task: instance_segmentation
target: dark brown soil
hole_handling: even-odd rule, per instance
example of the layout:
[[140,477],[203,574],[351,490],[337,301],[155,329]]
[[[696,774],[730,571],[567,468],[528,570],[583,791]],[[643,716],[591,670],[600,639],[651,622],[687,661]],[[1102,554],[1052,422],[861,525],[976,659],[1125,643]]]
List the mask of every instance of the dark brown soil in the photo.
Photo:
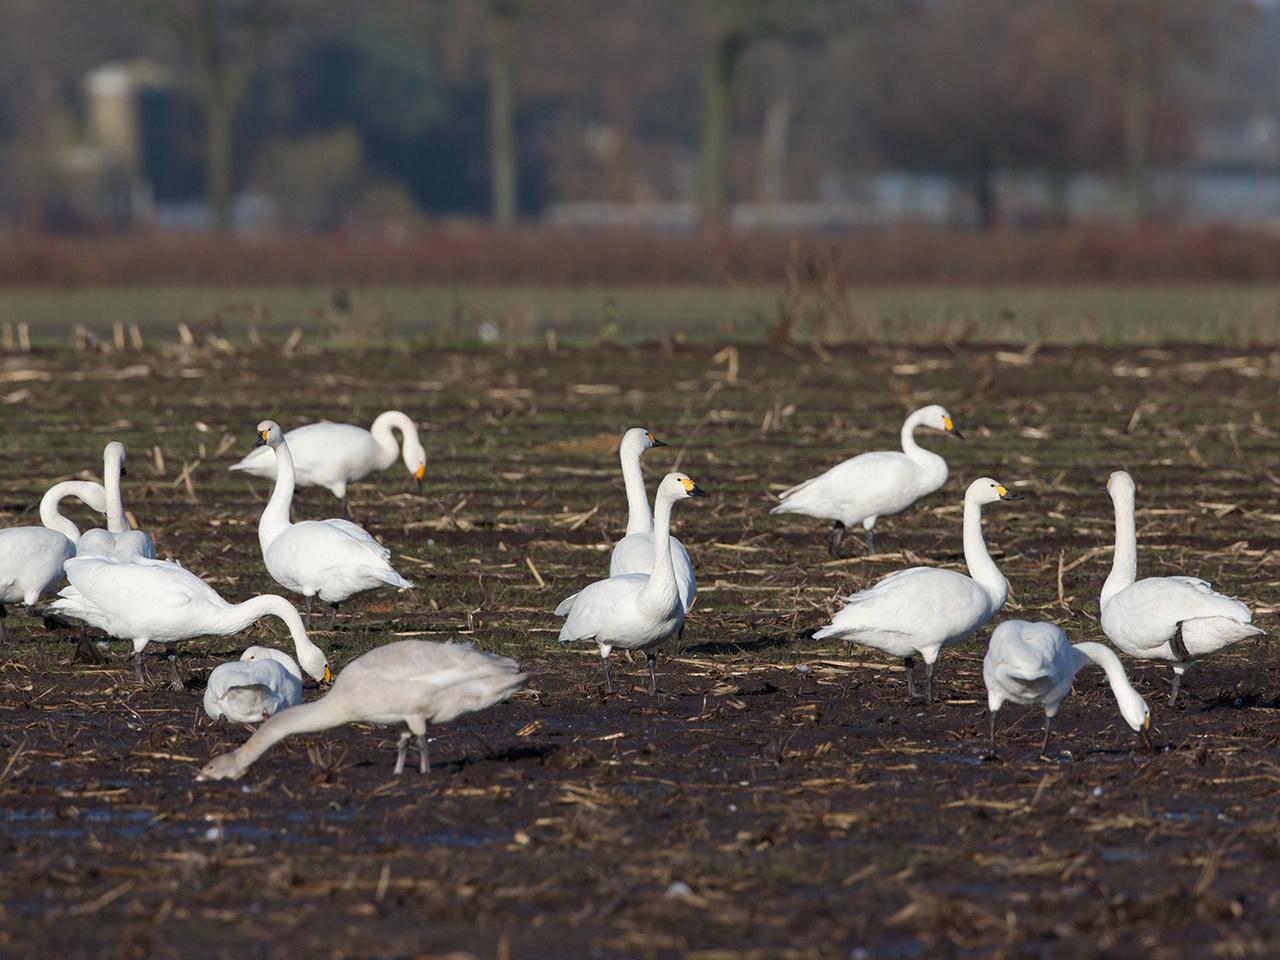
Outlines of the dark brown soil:
[[[247,730],[209,724],[199,706],[206,671],[252,642],[288,642],[278,624],[184,648],[187,692],[161,689],[163,661],[152,657],[153,687],[135,688],[122,644],[106,668],[73,664],[73,635],[14,612],[0,657],[0,955],[19,957],[770,957],[809,958],[1273,956],[1280,952],[1279,677],[1273,641],[1255,642],[1190,670],[1179,707],[1166,707],[1167,670],[1129,664],[1152,708],[1158,753],[1137,750],[1099,671],[1082,673],[1055,726],[1052,762],[1038,759],[1040,714],[1012,706],[1001,714],[1001,760],[982,761],[987,719],[980,664],[988,633],[940,658],[941,702],[928,709],[907,699],[902,669],[882,657],[811,641],[839,596],[910,562],[960,563],[959,490],[986,473],[1029,495],[988,510],[986,536],[1013,589],[1005,615],[1062,622],[1074,640],[1098,639],[1096,596],[1109,563],[1110,504],[1102,487],[1111,469],[1130,468],[1139,483],[1140,562],[1144,573],[1194,573],[1247,600],[1268,629],[1280,594],[1275,460],[1280,358],[1181,351],[994,353],[741,348],[730,364],[705,349],[281,356],[268,347],[246,355],[39,356],[0,366],[8,523],[32,523],[38,494],[55,479],[99,468],[102,443],[121,438],[131,450],[125,502],[162,547],[234,600],[274,589],[262,566],[254,528],[267,485],[226,473],[262,418],[368,421],[384,407],[402,407],[420,420],[428,453],[428,494],[416,497],[399,466],[354,490],[355,515],[388,544],[416,592],[375,595],[344,609],[335,631],[315,633],[336,666],[394,636],[462,637],[516,657],[533,676],[527,695],[434,732],[432,773],[392,776],[396,732],[352,727],[286,741],[233,784],[193,781],[202,762],[244,740]],[[627,426],[644,425],[672,444],[645,457],[651,479],[678,463],[714,497],[678,506],[678,532],[697,564],[701,591],[680,651],[659,661],[659,696],[643,693],[644,663],[614,660],[620,692],[602,696],[595,650],[559,648],[555,603],[603,572],[626,512],[612,444]],[[771,493],[859,450],[893,446],[905,408],[943,401],[970,439],[927,438],[953,465],[950,484],[916,511],[881,522],[876,558],[829,561],[823,523],[767,516]],[[337,503],[323,491],[304,491],[296,515],[333,516]],[[107,375],[134,362],[149,368],[120,380]]]

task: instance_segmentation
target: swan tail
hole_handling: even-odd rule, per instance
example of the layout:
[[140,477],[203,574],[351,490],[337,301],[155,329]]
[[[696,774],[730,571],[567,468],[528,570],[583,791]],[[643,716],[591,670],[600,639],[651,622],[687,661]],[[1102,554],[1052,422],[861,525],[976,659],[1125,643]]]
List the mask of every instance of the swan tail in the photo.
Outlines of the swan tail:
[[579,594],[576,593],[559,602],[561,603],[554,609],[554,615],[560,617],[565,617],[570,613]]
[[393,569],[372,567],[366,568],[372,577],[388,585],[401,590],[414,589],[415,585],[406,579]]

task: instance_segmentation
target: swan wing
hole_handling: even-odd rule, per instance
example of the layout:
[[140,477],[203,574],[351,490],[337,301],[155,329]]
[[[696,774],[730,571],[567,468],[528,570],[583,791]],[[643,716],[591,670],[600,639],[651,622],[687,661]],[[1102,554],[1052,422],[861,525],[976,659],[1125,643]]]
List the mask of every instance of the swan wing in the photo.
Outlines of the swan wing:
[[559,634],[559,642],[591,640],[615,621],[618,607],[633,603],[636,597],[648,582],[649,576],[641,574],[630,574],[593,582],[577,594]]
[[214,590],[192,573],[172,562],[139,558],[131,562],[105,557],[76,557],[66,562],[67,577],[72,586],[92,603],[105,609],[140,606],[164,608],[179,608],[196,600],[207,601],[214,599],[225,604]]
[[894,573],[869,588],[846,598],[846,606],[832,618],[831,624],[816,633],[815,639],[852,636],[865,631],[920,637],[922,642],[943,641],[966,635],[986,621],[991,615],[990,600],[980,586],[970,578],[953,571],[927,567],[915,567]]
[[223,716],[230,720],[240,722],[258,722],[301,701],[302,684],[283,665],[273,660],[237,661],[221,664],[213,670],[209,676],[204,697],[204,709],[213,720]]
[[841,520],[847,525],[858,523],[869,517],[900,513],[927,491],[920,491],[920,468],[904,454],[891,451],[876,451],[859,455],[836,465],[824,473],[787,490],[780,495],[781,502],[770,511],[775,514],[796,513],[827,519]]
[[993,632],[983,664],[984,679],[989,690],[994,686],[1002,687],[1005,692],[1019,702],[1033,702],[1049,697],[1055,688],[1070,682],[1074,674],[1069,641],[1061,629],[1051,623],[1011,620],[1000,624]]
[[348,520],[337,518],[318,521],[343,533],[353,541],[370,550],[385,561],[391,557],[391,550],[380,543],[362,527]]

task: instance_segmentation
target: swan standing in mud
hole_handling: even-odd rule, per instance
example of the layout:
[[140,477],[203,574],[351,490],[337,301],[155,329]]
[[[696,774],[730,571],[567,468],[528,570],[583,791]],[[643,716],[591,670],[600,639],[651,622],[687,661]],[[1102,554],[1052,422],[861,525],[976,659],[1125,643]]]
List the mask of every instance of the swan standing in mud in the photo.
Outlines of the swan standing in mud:
[[963,439],[946,409],[936,404],[917,409],[908,416],[901,429],[902,451],[873,451],[845,460],[820,475],[784,491],[770,514],[793,513],[835,521],[828,542],[829,553],[839,560],[840,548],[849,528],[860,523],[866,531],[868,554],[874,551],[874,527],[879,517],[896,514],[945,485],[949,468],[942,457],[918,446],[913,435],[919,427],[932,428]]
[[468,645],[408,640],[377,647],[352,661],[338,676],[329,692],[318,700],[286,709],[265,722],[242,747],[210,760],[196,777],[200,780],[239,778],[270,747],[290,735],[324,730],[352,722],[407,726],[398,743],[395,774],[403,773],[409,739],[416,736],[422,774],[429,771],[426,725],[447,723],[465,714],[482,710],[509,698],[524,687],[528,678],[511,658],[477,651]]
[[983,676],[988,695],[990,715],[990,756],[995,757],[996,715],[1005,702],[1042,706],[1045,714],[1044,734],[1040,752],[1042,758],[1047,755],[1051,724],[1065,698],[1070,694],[1076,672],[1094,663],[1104,670],[1122,715],[1128,725],[1150,742],[1147,732],[1150,716],[1148,706],[1131,684],[1118,657],[1108,648],[1098,643],[1084,642],[1073,646],[1060,628],[1050,623],[1009,620],[996,627],[983,662]]
[[1134,480],[1126,471],[1111,473],[1107,486],[1115,507],[1116,538],[1112,569],[1100,594],[1101,622],[1104,633],[1119,650],[1135,658],[1170,662],[1174,673],[1168,704],[1175,704],[1183,673],[1193,661],[1267,631],[1251,624],[1251,610],[1241,601],[1215,592],[1206,580],[1183,576],[1154,577],[1137,580],[1137,553]]
[[921,656],[925,666],[927,705],[933,702],[933,668],[941,649],[964,640],[988,622],[1005,603],[1009,586],[988,552],[982,532],[981,509],[984,504],[1022,498],[991,478],[980,478],[972,482],[965,493],[963,522],[964,552],[969,575],[932,567],[915,567],[893,573],[867,589],[845,598],[846,606],[833,617],[831,624],[814,634],[814,639],[846,639],[905,659],[910,696],[915,697],[914,656]]
[[[421,492],[425,471],[425,454],[415,422],[404,413],[392,409],[379,415],[368,430],[354,425],[326,422],[305,425],[289,431],[284,437],[293,458],[296,484],[301,487],[318,486],[328,489],[340,500],[344,517],[350,518],[346,486],[372,473],[387,470],[399,456]],[[272,480],[276,475],[275,457],[270,449],[257,446],[229,469]],[[396,430],[403,438],[397,443]]]

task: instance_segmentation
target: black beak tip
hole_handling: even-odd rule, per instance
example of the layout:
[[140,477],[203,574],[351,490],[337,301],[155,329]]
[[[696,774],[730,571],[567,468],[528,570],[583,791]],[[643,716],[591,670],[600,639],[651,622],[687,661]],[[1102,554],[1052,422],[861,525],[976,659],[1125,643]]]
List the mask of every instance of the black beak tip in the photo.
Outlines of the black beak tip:
[[656,438],[653,438],[652,443],[652,447],[664,447],[669,445],[667,443]]
[[965,438],[961,431],[953,427],[949,432],[949,434],[957,439],[964,440]]
[[121,477],[128,476],[128,472],[126,468],[122,465],[119,472]]
[[1001,496],[1001,500],[1021,500],[1026,498],[1023,494],[1010,491]]
[[423,479],[419,478],[415,478],[416,485],[418,494],[422,496],[424,489],[424,483]]
[[265,446],[266,442],[261,436],[257,436],[253,445],[254,448]]
[[704,498],[710,495],[702,488],[696,485],[695,485],[690,492],[690,496],[695,497],[700,497]]

